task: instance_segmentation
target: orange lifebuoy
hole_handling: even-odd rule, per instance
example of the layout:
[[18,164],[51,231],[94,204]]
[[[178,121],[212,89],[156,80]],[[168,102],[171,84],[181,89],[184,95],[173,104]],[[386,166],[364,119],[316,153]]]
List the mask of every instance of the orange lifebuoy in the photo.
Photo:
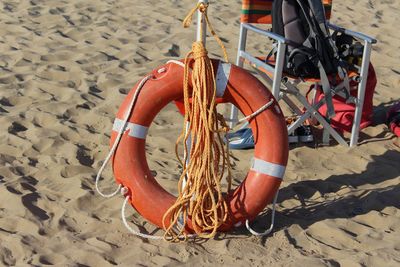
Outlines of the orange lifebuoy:
[[[145,144],[147,131],[154,118],[162,108],[172,101],[182,99],[183,95],[183,78],[184,72],[182,66],[172,63],[167,63],[151,73],[152,78],[148,80],[140,92],[134,107],[125,126],[123,135],[113,158],[113,168],[116,182],[127,188],[131,205],[147,220],[161,228],[163,227],[162,217],[174,202],[176,198],[161,187],[154,178],[148,166],[145,153]],[[281,110],[276,101],[270,107],[252,119],[250,123],[254,136],[255,145],[253,162],[250,170],[243,182],[234,190],[225,196],[229,209],[229,214],[226,223],[219,228],[220,231],[229,231],[232,227],[241,225],[245,220],[254,218],[271,202],[281,183],[288,160],[288,140],[286,124]],[[236,66],[212,60],[216,75],[218,102],[231,103],[238,107],[243,114],[248,115],[253,113],[272,100],[273,96],[261,82],[245,70]],[[131,102],[138,85],[136,85],[127,96],[119,110],[115,120],[111,137],[111,144],[113,144],[119,132],[124,127],[122,118],[126,117]]]

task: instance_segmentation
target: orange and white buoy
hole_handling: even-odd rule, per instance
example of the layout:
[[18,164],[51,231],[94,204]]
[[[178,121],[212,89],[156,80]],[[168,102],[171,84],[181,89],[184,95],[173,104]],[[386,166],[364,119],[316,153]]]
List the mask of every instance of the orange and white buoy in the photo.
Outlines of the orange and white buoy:
[[[286,124],[281,110],[272,95],[264,85],[244,69],[221,61],[213,60],[216,78],[218,103],[232,103],[246,116],[253,114],[260,110],[256,116],[249,118],[255,141],[254,158],[249,172],[241,184],[223,197],[228,205],[228,216],[224,224],[220,226],[219,231],[227,231],[255,218],[273,199],[278,190],[283,178],[288,159],[288,141]],[[163,216],[175,202],[176,198],[159,185],[148,167],[145,150],[146,137],[148,129],[156,115],[169,103],[183,98],[183,85],[184,71],[182,67],[174,63],[167,63],[151,73],[145,83],[137,84],[125,99],[116,116],[111,137],[112,146],[117,141],[118,146],[113,156],[113,166],[116,182],[121,186],[128,189],[125,193],[133,207],[146,219],[159,227],[163,229]],[[193,231],[188,217],[187,232]],[[116,140],[120,131],[124,131],[122,137]],[[272,103],[269,107],[263,110],[267,103]],[[125,117],[129,117],[125,124]]]

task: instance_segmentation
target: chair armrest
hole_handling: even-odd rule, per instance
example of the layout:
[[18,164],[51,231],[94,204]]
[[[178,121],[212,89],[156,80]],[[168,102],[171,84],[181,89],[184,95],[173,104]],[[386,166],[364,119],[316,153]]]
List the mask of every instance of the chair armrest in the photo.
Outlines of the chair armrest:
[[376,44],[377,42],[377,40],[375,38],[371,37],[359,32],[352,31],[336,25],[329,23],[328,22],[328,27],[335,31],[338,31],[349,35],[358,39],[360,39],[372,44]]
[[247,23],[243,23],[242,26],[247,29],[254,32],[265,36],[275,40],[281,43],[287,44],[288,42],[284,37],[275,33],[273,33],[269,31],[264,30]]

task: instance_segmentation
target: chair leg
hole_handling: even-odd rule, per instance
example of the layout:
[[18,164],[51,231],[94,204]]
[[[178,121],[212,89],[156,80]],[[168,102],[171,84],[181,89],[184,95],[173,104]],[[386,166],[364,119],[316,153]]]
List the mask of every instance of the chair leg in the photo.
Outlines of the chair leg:
[[306,112],[300,119],[304,121],[308,118],[308,114],[311,114],[312,117],[316,118],[319,123],[324,127],[324,131],[326,130],[338,143],[342,145],[347,146],[347,142],[343,139],[343,137],[339,135],[319,112],[317,111],[322,104],[322,100],[314,105],[311,105],[308,101],[306,97],[302,95],[296,87],[289,82],[285,84],[290,93],[293,94],[306,109]]
[[270,85],[272,89],[273,83],[274,82],[271,77],[262,71],[255,67],[253,67],[253,71],[254,69],[268,85],[269,87]]
[[278,46],[276,62],[274,75],[273,79],[273,83],[272,92],[275,98],[275,99],[279,99],[280,88],[281,86],[282,74],[284,62],[286,48],[286,44],[279,42],[278,41]]
[[348,146],[347,142],[346,142],[340,134],[332,128],[332,127],[320,113],[312,106],[308,103],[304,96],[300,95],[302,97],[304,97],[303,101],[299,99],[306,108],[308,110],[312,110],[312,116],[316,118],[318,121],[324,128],[339,144],[346,146]]
[[243,26],[242,22],[240,26],[239,39],[238,50],[237,54],[236,65],[243,68],[244,60],[240,55],[240,52],[246,50],[247,34],[247,29],[244,27]]
[[366,41],[365,43],[361,68],[360,75],[361,80],[358,86],[358,93],[357,100],[355,104],[356,107],[351,136],[350,143],[350,147],[357,145],[358,141],[361,120],[365,94],[365,90],[368,76],[368,72],[370,61],[371,48],[372,44]]
[[305,112],[304,114],[299,117],[296,121],[288,126],[288,133],[289,135],[293,133],[294,132],[296,128],[300,127],[307,119],[311,117],[311,113],[309,112]]
[[294,113],[299,116],[301,116],[303,113],[293,101],[288,97],[286,93],[283,93],[281,98],[288,106],[292,113]]
[[330,134],[328,130],[324,128],[323,130],[322,143],[324,145],[328,146],[330,143]]
[[[247,35],[247,29],[243,26],[242,22],[240,26],[239,39],[238,50],[237,54],[236,65],[240,67],[243,67],[244,63],[244,59],[240,56],[240,51],[245,51],[246,47]],[[231,110],[229,120],[229,126],[231,129],[235,126],[238,121],[238,109],[233,105],[231,105]]]
[[235,105],[232,104],[231,107],[231,109],[229,121],[229,126],[231,129],[235,126],[238,121],[238,110],[235,106]]

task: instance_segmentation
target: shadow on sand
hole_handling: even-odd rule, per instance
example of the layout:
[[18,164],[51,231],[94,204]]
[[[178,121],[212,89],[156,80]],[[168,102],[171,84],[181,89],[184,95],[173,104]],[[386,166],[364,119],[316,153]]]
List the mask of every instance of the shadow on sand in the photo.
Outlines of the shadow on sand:
[[[286,228],[294,224],[296,224],[305,229],[314,223],[328,219],[347,218],[351,218],[355,216],[368,213],[373,210],[380,212],[387,207],[395,207],[400,209],[400,188],[399,183],[394,181],[396,179],[400,181],[400,151],[389,150],[382,155],[376,156],[372,156],[372,161],[367,165],[366,170],[360,173],[356,173],[340,175],[333,175],[323,180],[317,180],[301,181],[290,185],[281,189],[279,193],[278,204],[290,199],[298,199],[302,205],[293,208],[277,211],[274,231]],[[267,225],[269,226],[272,213],[268,210],[259,216],[256,221],[252,223],[254,229],[260,232],[264,231]],[[234,231],[234,235],[248,235],[247,230],[243,227]],[[381,183],[391,181],[389,186],[382,186]],[[320,194],[321,197],[310,199],[316,194]],[[343,192],[338,192],[347,189]]]

